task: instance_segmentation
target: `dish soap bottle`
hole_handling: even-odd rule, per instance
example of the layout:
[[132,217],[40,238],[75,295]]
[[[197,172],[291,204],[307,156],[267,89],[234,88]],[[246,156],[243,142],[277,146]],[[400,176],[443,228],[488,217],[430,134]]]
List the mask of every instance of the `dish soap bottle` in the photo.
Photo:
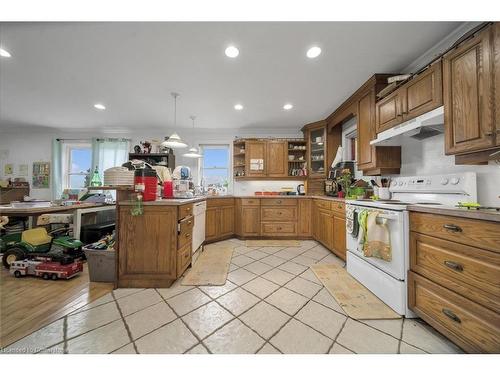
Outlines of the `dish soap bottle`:
[[94,171],[90,182],[90,186],[101,186],[102,184],[98,170],[98,166],[96,166]]

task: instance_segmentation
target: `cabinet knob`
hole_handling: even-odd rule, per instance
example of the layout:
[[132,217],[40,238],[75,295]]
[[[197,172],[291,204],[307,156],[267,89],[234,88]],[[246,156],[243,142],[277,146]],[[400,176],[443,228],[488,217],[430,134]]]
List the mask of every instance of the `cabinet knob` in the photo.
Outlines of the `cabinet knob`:
[[458,232],[462,232],[462,228],[456,225],[452,224],[445,224],[444,223],[443,228],[449,231],[457,233]]
[[458,323],[461,323],[461,319],[454,313],[451,310],[444,308],[442,309],[442,313],[452,320]]
[[452,269],[456,271],[462,272],[463,270],[463,265],[460,264],[456,262],[450,261],[444,261],[444,263],[447,267]]
[[187,238],[188,238],[192,235],[190,233],[186,233],[185,236]]
[[492,131],[488,131],[484,133],[486,137],[487,136],[489,137],[493,136],[494,133]]

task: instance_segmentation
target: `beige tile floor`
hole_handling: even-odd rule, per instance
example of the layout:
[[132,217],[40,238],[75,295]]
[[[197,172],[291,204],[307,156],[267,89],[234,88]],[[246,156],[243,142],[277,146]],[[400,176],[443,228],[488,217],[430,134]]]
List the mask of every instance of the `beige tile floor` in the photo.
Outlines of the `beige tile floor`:
[[317,262],[344,264],[316,241],[302,241],[300,247],[277,247],[247,248],[242,240],[233,239],[226,241],[234,246],[231,269],[225,286],[205,286],[199,287],[181,286],[179,280],[169,289],[118,289],[103,297],[9,346],[4,351],[14,353],[111,353],[121,354],[144,353],[190,353],[194,354],[217,353],[259,353],[263,354],[298,353],[348,354],[353,353],[460,353],[460,349],[419,319],[377,320],[356,321],[347,317],[335,300],[317,279],[308,266]]

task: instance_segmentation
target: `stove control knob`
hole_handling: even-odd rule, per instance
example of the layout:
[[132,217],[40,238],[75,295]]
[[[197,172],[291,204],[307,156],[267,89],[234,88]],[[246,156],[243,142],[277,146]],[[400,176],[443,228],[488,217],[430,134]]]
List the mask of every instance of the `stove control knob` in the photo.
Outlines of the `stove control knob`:
[[459,182],[459,178],[454,177],[454,178],[451,179],[450,182],[452,185],[457,185]]
[[403,186],[404,182],[402,181],[400,181],[399,184],[399,186]]
[[441,181],[441,185],[447,185],[449,181],[448,178],[443,178]]
[[393,180],[390,185],[393,187],[397,186],[398,184],[398,182],[397,181]]

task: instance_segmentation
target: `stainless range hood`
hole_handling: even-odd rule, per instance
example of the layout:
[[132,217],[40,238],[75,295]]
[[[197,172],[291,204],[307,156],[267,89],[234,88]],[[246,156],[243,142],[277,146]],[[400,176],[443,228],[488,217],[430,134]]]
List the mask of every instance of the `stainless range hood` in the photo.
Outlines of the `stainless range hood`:
[[442,106],[401,124],[397,125],[376,135],[378,137],[370,142],[371,145],[388,146],[400,146],[406,138],[410,137],[414,139],[420,140],[434,136],[443,133],[444,129],[444,107]]

